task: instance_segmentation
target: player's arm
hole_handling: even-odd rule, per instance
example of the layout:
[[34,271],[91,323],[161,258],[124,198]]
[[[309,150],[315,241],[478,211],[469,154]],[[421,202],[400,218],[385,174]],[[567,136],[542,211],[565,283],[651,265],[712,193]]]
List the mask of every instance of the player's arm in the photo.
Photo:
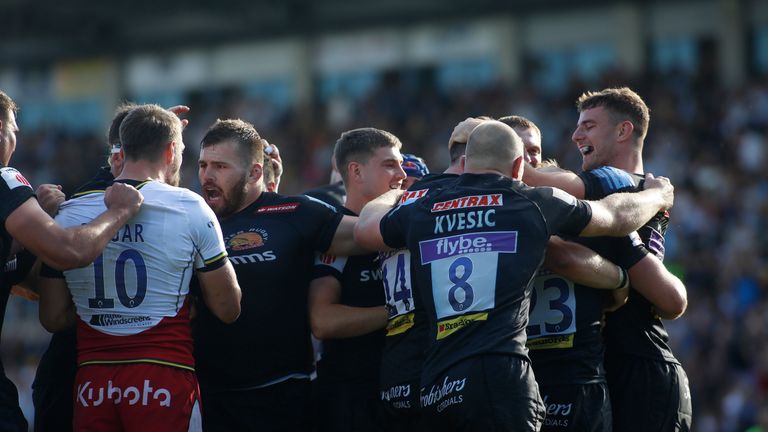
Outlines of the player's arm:
[[207,306],[215,316],[225,323],[231,323],[237,320],[241,311],[241,290],[238,283],[235,272],[233,267],[225,256],[222,265],[210,271],[202,271],[198,270],[197,275],[203,299]]
[[108,209],[88,224],[65,229],[56,224],[52,218],[40,207],[35,199],[28,199],[8,216],[5,223],[6,230],[27,249],[55,269],[62,270],[86,266],[95,260],[120,227],[139,211],[143,198],[138,190],[128,185],[118,183],[107,189],[104,199]]
[[402,190],[390,190],[373,200],[367,203],[362,210],[354,228],[354,236],[356,241],[361,245],[369,250],[384,251],[393,249],[385,243],[381,232],[380,225],[383,218],[396,204],[402,195]]
[[669,272],[660,260],[652,254],[648,254],[629,269],[629,273],[632,283],[632,288],[636,290],[654,305],[655,310],[658,316],[664,319],[676,319],[684,313],[687,307],[687,294],[686,287],[680,279]]
[[623,288],[621,289],[612,290],[610,293],[611,294],[606,303],[603,309],[604,312],[611,312],[616,310],[623,306],[627,301],[629,294],[630,288]]
[[73,326],[76,321],[76,315],[75,308],[64,278],[54,278],[42,276],[38,278],[39,300],[39,318],[40,322],[45,329],[52,333],[62,331]]
[[361,336],[386,327],[387,321],[387,312],[385,306],[365,307],[357,307],[340,304],[341,286],[339,280],[332,276],[320,276],[311,282],[309,292],[309,315],[312,334],[319,339],[331,339]]
[[330,246],[326,253],[339,256],[350,256],[359,255],[372,252],[372,250],[366,248],[359,243],[355,241],[354,234],[354,228],[359,217],[344,215],[337,228]]
[[600,289],[615,289],[626,288],[629,283],[627,271],[606,259],[591,249],[577,243],[564,240],[556,236],[552,236],[549,241],[544,263],[546,268],[578,284]]
[[585,198],[585,186],[583,180],[575,173],[556,167],[551,167],[536,169],[526,163],[523,173],[523,182],[530,186],[546,186],[555,187],[565,191],[580,199]]
[[598,201],[584,201],[591,206],[592,216],[590,221],[580,234],[582,236],[625,236],[638,229],[649,220],[661,209],[668,209],[672,207],[674,199],[674,188],[666,177],[655,178],[651,173],[646,174],[645,190],[635,193],[616,193],[608,196]]

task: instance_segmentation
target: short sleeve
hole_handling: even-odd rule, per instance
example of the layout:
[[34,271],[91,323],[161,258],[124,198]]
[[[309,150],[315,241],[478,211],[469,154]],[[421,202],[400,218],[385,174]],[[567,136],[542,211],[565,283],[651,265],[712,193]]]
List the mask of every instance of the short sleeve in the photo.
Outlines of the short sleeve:
[[30,184],[19,171],[11,167],[0,167],[0,220],[4,225],[6,219],[19,207],[30,198],[34,196],[34,192]]
[[342,275],[348,259],[347,257],[339,256],[323,253],[316,253],[313,269],[312,279],[327,276],[332,276],[339,280],[341,280]]
[[223,266],[227,261],[227,254],[220,225],[213,211],[200,199],[196,199],[191,202],[188,214],[192,239],[196,247],[195,268],[198,271],[205,272],[214,270]]
[[539,206],[545,218],[550,234],[561,234],[578,236],[589,223],[592,216],[592,211],[590,206],[586,202],[577,199],[568,193],[558,188],[545,187],[535,188],[541,195]]
[[338,227],[343,217],[342,213],[332,206],[315,198],[307,196],[297,197],[300,200],[298,205],[307,207],[302,214],[302,218],[298,228],[303,231],[304,237],[310,241],[314,250],[320,252],[327,251],[330,247]]
[[379,226],[382,238],[385,244],[390,247],[396,249],[402,248],[406,246],[406,242],[405,221],[415,205],[399,205],[388,212],[381,220]]
[[635,182],[630,174],[620,169],[608,166],[604,166],[595,169],[580,173],[579,176],[582,180],[585,188],[585,194],[584,198],[588,200],[598,200],[612,193],[619,192],[626,192],[636,190]]

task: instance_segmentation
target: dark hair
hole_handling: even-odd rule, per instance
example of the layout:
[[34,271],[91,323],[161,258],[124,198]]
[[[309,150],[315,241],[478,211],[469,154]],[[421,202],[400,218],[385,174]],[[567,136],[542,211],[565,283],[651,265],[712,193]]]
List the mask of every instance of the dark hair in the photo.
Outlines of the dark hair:
[[160,157],[169,142],[181,140],[181,123],[176,115],[157,105],[149,104],[145,105],[139,105],[129,111],[121,123],[119,129],[119,139],[126,158],[130,160],[146,160],[153,161]]
[[115,146],[119,148],[121,144],[120,139],[120,125],[130,111],[137,107],[139,105],[132,103],[125,103],[119,106],[118,106],[116,110],[107,134],[107,142],[110,147]]
[[535,123],[525,117],[514,115],[499,118],[498,121],[506,124],[514,129],[534,129],[541,137],[541,131]]
[[335,144],[334,153],[337,169],[346,183],[347,179],[347,166],[349,162],[353,161],[365,164],[378,148],[387,147],[395,147],[399,149],[402,145],[399,139],[392,134],[386,131],[374,128],[361,128],[343,132]]
[[0,90],[0,121],[5,122],[9,120],[6,116],[9,111],[13,112],[15,114],[17,111],[18,107],[14,101],[7,94]]
[[264,151],[265,143],[252,124],[238,119],[230,119],[224,120],[218,119],[208,130],[201,141],[201,148],[227,141],[234,142],[241,157],[244,167],[249,167],[254,160],[264,163]]
[[617,123],[628,119],[634,126],[634,132],[641,140],[645,137],[647,132],[650,119],[650,110],[639,95],[627,87],[620,88],[608,88],[598,92],[585,92],[578,98],[576,103],[578,112],[598,107],[602,107],[609,111],[611,115]]

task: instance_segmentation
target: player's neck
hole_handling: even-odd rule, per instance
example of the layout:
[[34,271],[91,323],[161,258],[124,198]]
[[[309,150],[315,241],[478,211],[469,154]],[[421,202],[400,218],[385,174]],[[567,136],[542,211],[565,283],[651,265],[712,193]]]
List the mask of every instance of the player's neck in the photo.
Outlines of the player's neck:
[[165,175],[166,167],[144,161],[126,161],[120,174],[115,180],[122,180],[124,179],[142,181],[150,179],[152,180],[165,181]]
[[243,201],[243,205],[234,213],[238,213],[251,205],[259,199],[265,191],[265,189],[259,185],[255,185],[254,187],[249,188],[245,195],[245,199]]
[[617,155],[609,161],[608,165],[632,173],[644,173],[644,169],[642,155],[638,152],[633,151]]
[[360,193],[347,191],[347,194],[344,206],[348,209],[352,211],[356,214],[359,214],[366,203],[371,200],[364,197]]

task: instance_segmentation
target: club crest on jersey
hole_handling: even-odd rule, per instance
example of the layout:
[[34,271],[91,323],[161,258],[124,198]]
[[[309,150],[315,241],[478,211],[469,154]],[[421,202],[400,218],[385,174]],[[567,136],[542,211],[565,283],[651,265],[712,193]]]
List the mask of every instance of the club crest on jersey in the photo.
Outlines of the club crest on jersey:
[[252,228],[247,231],[241,231],[233,235],[226,238],[227,249],[234,251],[239,251],[262,247],[267,241],[269,236],[266,230],[256,228]]
[[288,203],[276,205],[260,207],[256,212],[256,214],[269,213],[284,213],[293,212],[299,207],[300,203],[298,202],[294,202],[292,203]]
[[477,207],[502,206],[503,204],[503,198],[501,194],[491,194],[487,195],[475,195],[462,197],[446,201],[438,202],[434,204],[431,210],[432,213],[457,209]]
[[18,187],[22,187],[26,186],[31,188],[31,184],[27,180],[19,171],[13,168],[9,167],[0,168],[0,174],[7,185],[9,189],[14,189]]
[[419,199],[425,196],[430,189],[422,189],[420,190],[410,191],[406,191],[402,196],[400,201],[400,205],[407,205],[411,204],[415,202]]

